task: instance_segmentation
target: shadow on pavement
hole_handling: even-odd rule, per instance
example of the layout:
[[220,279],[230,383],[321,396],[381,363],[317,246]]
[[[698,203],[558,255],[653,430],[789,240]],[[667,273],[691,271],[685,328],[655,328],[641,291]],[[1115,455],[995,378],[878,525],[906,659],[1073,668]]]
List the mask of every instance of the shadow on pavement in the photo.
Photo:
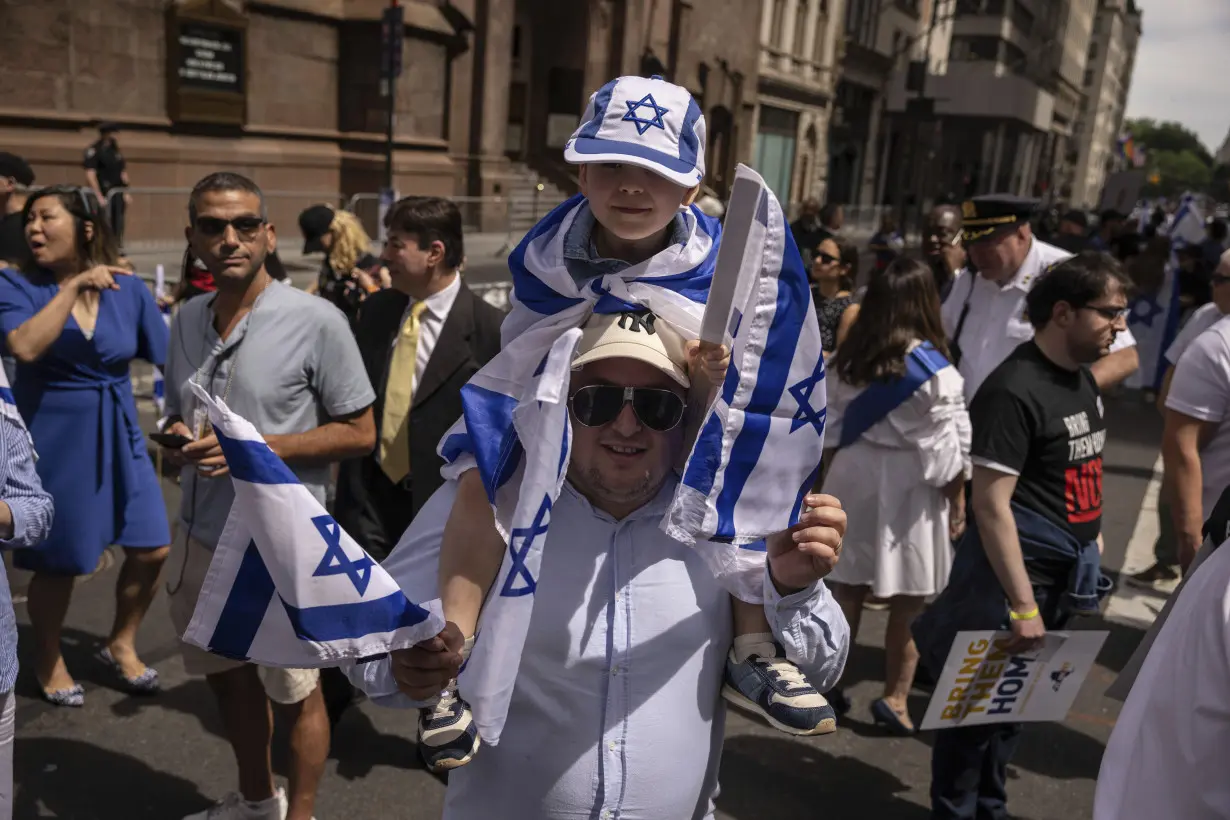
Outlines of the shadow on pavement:
[[893,774],[851,757],[836,757],[788,739],[751,735],[727,738],[721,763],[718,808],[735,820],[760,820],[766,817],[824,817],[830,820],[862,820],[869,817],[878,820],[925,820],[929,815],[929,809],[896,796],[909,791],[910,787]]
[[18,737],[15,747],[14,775],[15,781],[14,818],[30,818],[51,816],[64,820],[108,820],[119,817],[135,820],[166,820],[169,807],[175,807],[169,816],[176,817],[205,808],[212,803],[190,781],[155,770],[133,757],[104,750],[90,744],[73,740],[46,738],[24,740]]

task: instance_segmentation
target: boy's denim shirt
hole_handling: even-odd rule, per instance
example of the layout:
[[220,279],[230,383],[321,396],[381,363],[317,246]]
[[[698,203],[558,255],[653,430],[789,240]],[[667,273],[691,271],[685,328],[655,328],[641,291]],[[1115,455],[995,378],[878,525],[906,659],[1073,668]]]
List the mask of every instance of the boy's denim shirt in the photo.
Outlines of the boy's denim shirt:
[[[592,278],[618,273],[632,265],[622,260],[603,258],[598,251],[592,235],[597,221],[587,203],[583,203],[564,238],[563,255],[567,269],[576,283],[580,286]],[[682,213],[677,213],[671,224],[671,233],[668,247],[686,244],[689,238],[688,224]]]

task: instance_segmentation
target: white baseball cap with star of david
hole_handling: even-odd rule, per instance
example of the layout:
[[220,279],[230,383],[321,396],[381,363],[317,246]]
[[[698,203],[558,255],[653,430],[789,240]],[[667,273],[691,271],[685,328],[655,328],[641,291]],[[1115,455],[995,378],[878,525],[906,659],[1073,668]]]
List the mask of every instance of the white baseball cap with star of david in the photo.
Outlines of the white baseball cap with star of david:
[[601,163],[624,163],[644,168],[687,188],[698,186],[705,175],[704,156],[706,141],[705,120],[700,108],[688,90],[658,77],[624,76],[609,82],[592,95],[579,126],[565,146],[565,160],[574,164]]

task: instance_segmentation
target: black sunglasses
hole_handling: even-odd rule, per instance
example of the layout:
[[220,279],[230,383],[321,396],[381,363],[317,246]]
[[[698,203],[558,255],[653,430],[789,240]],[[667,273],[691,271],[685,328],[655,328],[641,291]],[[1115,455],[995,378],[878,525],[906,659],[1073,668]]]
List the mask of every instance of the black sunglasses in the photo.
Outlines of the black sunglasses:
[[587,427],[600,427],[612,422],[618,417],[626,403],[631,403],[636,417],[643,426],[657,432],[667,432],[679,424],[684,414],[685,404],[682,398],[670,390],[650,388],[639,388],[611,385],[590,385],[578,389],[572,395],[569,402],[573,415],[580,424]]
[[216,237],[224,234],[228,226],[233,227],[239,238],[246,240],[254,239],[260,230],[266,223],[265,219],[255,216],[242,216],[229,220],[214,217],[197,216],[194,227],[206,236]]
[[1115,321],[1119,319],[1127,317],[1130,309],[1128,307],[1118,308],[1105,307],[1092,305],[1086,305],[1082,308],[1093,311],[1109,321]]
[[816,259],[827,264],[833,264],[841,262],[840,257],[831,255],[824,252],[818,251],[816,254]]

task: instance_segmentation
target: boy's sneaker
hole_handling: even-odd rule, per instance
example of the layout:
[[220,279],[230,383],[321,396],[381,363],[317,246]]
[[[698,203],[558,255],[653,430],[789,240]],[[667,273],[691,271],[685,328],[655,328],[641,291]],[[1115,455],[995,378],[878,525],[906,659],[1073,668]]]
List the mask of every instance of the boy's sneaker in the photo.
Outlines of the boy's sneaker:
[[434,706],[421,710],[418,727],[418,749],[426,766],[432,773],[440,773],[463,766],[469,762],[478,750],[480,741],[470,708],[466,702],[458,697],[455,687],[443,692]]
[[1128,576],[1125,581],[1129,586],[1157,593],[1164,596],[1168,596],[1173,593],[1182,578],[1177,568],[1158,563],[1154,565],[1143,571]]
[[239,792],[230,792],[219,802],[204,811],[187,816],[182,820],[285,820],[288,808],[288,803],[284,789],[278,787],[272,797],[263,801],[255,802],[246,801]]
[[767,634],[737,637],[727,659],[722,694],[727,701],[758,712],[775,728],[793,735],[814,735],[831,733],[836,730],[836,715],[828,701],[808,683],[799,669],[784,657],[784,650]]

